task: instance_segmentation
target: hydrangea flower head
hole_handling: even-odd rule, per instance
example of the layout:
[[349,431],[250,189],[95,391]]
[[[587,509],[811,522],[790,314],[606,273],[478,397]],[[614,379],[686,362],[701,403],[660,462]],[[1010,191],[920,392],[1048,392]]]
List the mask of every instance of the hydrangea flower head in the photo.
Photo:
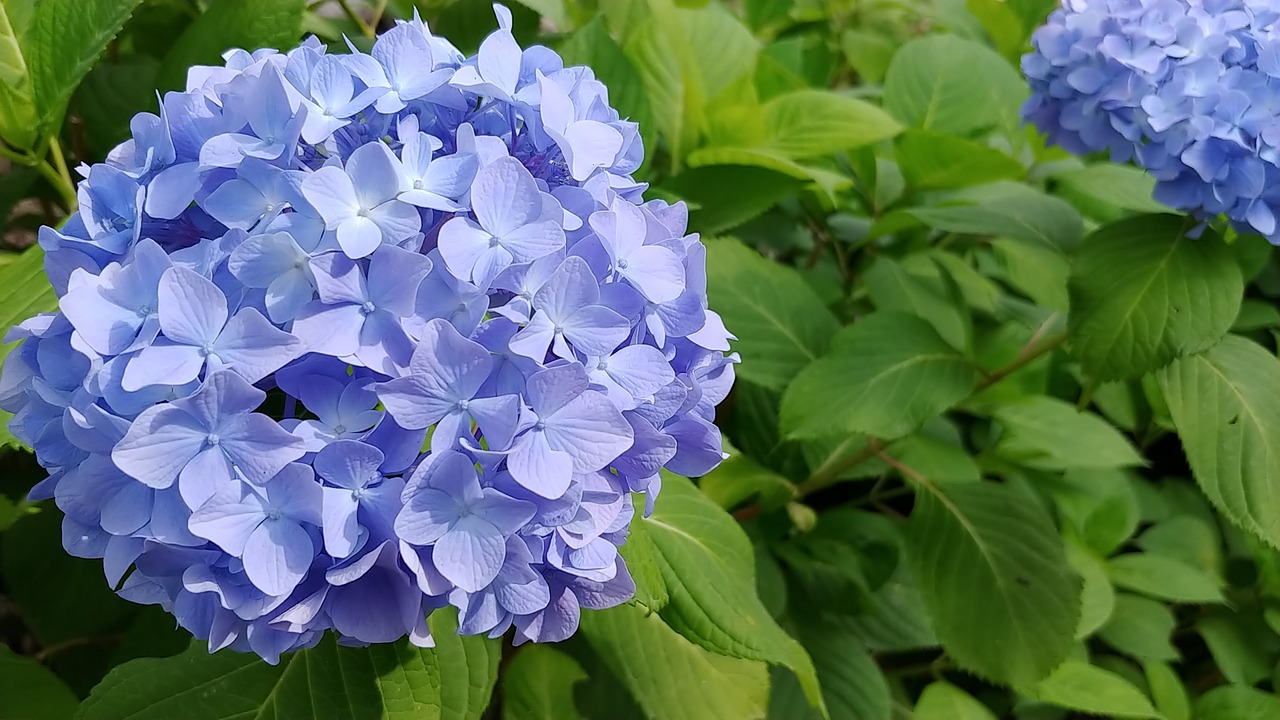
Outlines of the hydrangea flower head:
[[639,492],[651,509],[663,467],[689,476],[707,472],[724,457],[712,415],[734,379],[727,330],[706,304],[704,247],[686,227],[686,208],[643,199],[644,186],[631,178],[643,155],[636,126],[609,107],[607,90],[586,67],[568,67],[547,48],[519,48],[500,5],[498,28],[469,59],[415,19],[382,34],[369,53],[333,54],[313,39],[286,53],[230,51],[224,67],[192,67],[185,91],[166,94],[158,113],[136,116],[132,136],[101,164],[81,169],[80,210],[60,229],[39,234],[60,310],[26,320],[7,339],[24,341],[5,361],[0,406],[14,414],[10,427],[50,473],[32,497],[53,498],[64,512],[64,545],[73,555],[103,559],[108,581],[130,600],[161,605],[211,647],[253,651],[273,662],[284,652],[313,645],[330,629],[349,645],[405,638],[430,646],[425,617],[436,607],[457,606],[463,633],[497,636],[513,628],[517,642],[563,640],[576,630],[580,608],[604,608],[626,601],[636,589],[620,554]]
[[1225,214],[1240,231],[1260,233],[1280,245],[1280,99],[1280,7],[1266,0],[1067,0],[1032,37],[1034,51],[1023,58],[1022,66],[1034,92],[1022,110],[1025,117],[1046,133],[1051,141],[1076,154],[1106,150],[1116,162],[1134,160],[1157,180],[1155,197],[1169,206],[1208,217]]

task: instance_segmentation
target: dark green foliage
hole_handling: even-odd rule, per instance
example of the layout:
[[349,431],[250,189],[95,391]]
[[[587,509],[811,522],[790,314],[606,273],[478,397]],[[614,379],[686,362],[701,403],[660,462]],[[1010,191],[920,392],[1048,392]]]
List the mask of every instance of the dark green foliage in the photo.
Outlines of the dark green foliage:
[[[623,555],[639,589],[627,606],[584,613],[579,634],[561,645],[513,648],[507,640],[454,637],[452,617],[432,615],[437,647],[338,648],[330,638],[271,667],[253,655],[205,652],[161,608],[132,606],[110,592],[99,565],[62,551],[57,507],[24,499],[42,472],[5,431],[0,443],[0,718],[318,717],[539,720],[738,719],[974,720],[1103,717],[1227,720],[1280,718],[1280,274],[1270,244],[1214,226],[1189,239],[1190,222],[1151,200],[1152,179],[1134,168],[1067,156],[1019,125],[1026,89],[1015,64],[1054,0],[595,0],[518,0],[512,5],[516,38],[557,48],[570,63],[590,64],[622,114],[641,124],[651,196],[689,203],[691,228],[707,241],[710,303],[738,339],[737,386],[716,417],[731,458],[701,480],[668,476],[653,516],[636,518]],[[154,90],[181,87],[189,64],[214,63],[227,47],[291,47],[307,31],[338,50],[417,12],[468,53],[494,25],[489,3],[478,0],[350,0],[357,22],[333,0],[0,0],[0,232],[6,250],[29,244],[38,223],[58,224],[75,203],[71,174],[127,137],[133,113],[157,110]],[[38,249],[0,254],[0,327],[54,307]]]

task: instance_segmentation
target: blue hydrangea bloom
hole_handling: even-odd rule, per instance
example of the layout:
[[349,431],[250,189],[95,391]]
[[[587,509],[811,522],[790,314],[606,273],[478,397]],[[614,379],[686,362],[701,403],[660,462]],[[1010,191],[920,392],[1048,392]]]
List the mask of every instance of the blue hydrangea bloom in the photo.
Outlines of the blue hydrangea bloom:
[[192,67],[185,91],[166,94],[157,113],[136,116],[132,138],[82,175],[79,211],[59,230],[42,228],[40,240],[61,308],[16,326],[0,384],[0,407],[15,414],[9,426],[50,472],[32,497],[53,498],[65,514],[64,545],[74,556],[102,558],[107,579],[128,600],[161,605],[210,646],[256,652],[272,662],[334,630],[345,645],[409,640],[429,647],[426,614],[450,604],[460,610],[460,632],[496,636],[513,629],[516,641],[561,641],[576,632],[580,610],[619,605],[636,590],[621,555],[638,491],[651,511],[663,470],[702,475],[724,458],[713,412],[734,381],[728,331],[706,303],[705,248],[686,231],[687,209],[642,197],[645,186],[631,177],[644,156],[636,126],[609,107],[607,90],[587,68],[567,67],[547,48],[517,46],[506,10],[498,6],[499,27],[470,59],[415,19],[382,34],[369,53],[331,53],[314,39],[287,53],[230,51],[223,67]]
[[1114,162],[1135,161],[1157,180],[1155,197],[1169,206],[1208,218],[1224,213],[1238,230],[1261,234],[1280,245],[1280,126],[1274,121],[1280,110],[1280,7],[1267,0],[1067,0],[1032,37],[1034,51],[1023,58],[1022,66],[1034,92],[1022,110],[1025,118],[1044,131],[1053,142],[1076,154],[1107,150]]

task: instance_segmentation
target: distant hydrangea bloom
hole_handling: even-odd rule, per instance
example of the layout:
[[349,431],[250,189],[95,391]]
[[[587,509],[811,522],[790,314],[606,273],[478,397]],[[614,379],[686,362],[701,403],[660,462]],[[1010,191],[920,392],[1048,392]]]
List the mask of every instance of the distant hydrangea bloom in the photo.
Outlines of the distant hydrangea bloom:
[[1115,162],[1134,160],[1157,179],[1155,197],[1169,206],[1210,217],[1223,213],[1242,231],[1259,233],[1280,245],[1280,39],[1280,7],[1272,0],[1067,0],[1031,38],[1035,51],[1023,57],[1022,66],[1034,92],[1022,112],[1054,142],[1077,155],[1107,149]]
[[514,627],[516,642],[564,640],[576,631],[580,610],[624,603],[636,589],[618,552],[633,516],[632,493],[645,493],[651,510],[663,467],[689,476],[707,472],[724,458],[712,415],[735,377],[724,325],[706,305],[705,248],[686,228],[687,208],[641,197],[646,186],[631,179],[644,154],[635,124],[620,118],[589,68],[569,67],[548,48],[517,46],[506,9],[496,5],[499,27],[470,59],[414,19],[383,33],[369,53],[331,54],[314,38],[288,53],[231,51],[224,67],[192,67],[185,91],[165,95],[158,115],[139,114],[131,137],[99,165],[81,168],[80,209],[61,230],[41,228],[40,240],[61,310],[22,322],[7,339],[24,341],[6,360],[0,392],[13,434],[31,446],[50,475],[31,496],[54,499],[65,514],[64,545],[75,556],[103,559],[108,581],[128,600],[161,605],[211,647],[253,651],[272,662],[334,630],[347,645],[409,639],[430,646],[425,618],[436,607],[456,606],[462,633],[497,636]]

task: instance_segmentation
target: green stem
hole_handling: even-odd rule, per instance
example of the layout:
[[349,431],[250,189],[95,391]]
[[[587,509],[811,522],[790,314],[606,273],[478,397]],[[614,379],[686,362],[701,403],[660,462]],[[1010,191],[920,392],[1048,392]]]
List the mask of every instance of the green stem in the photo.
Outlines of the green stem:
[[374,11],[370,25],[371,29],[376,33],[377,29],[380,24],[390,0],[380,0]]
[[359,27],[362,33],[368,38],[373,39],[376,34],[374,30],[351,6],[348,0],[336,0],[347,16]]
[[67,205],[68,212],[72,213],[76,211],[78,203],[74,181],[72,179],[58,139],[55,137],[50,140],[50,154],[60,182],[57,186]]

